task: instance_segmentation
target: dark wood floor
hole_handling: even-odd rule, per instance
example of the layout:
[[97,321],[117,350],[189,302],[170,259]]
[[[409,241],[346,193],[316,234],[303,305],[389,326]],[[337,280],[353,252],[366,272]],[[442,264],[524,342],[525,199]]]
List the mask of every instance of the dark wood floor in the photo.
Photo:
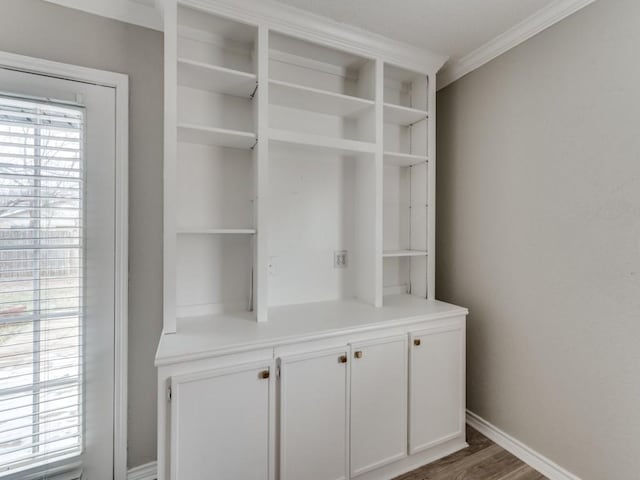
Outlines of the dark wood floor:
[[490,440],[472,428],[467,426],[467,440],[469,447],[433,463],[417,469],[398,477],[393,480],[548,480],[548,479]]

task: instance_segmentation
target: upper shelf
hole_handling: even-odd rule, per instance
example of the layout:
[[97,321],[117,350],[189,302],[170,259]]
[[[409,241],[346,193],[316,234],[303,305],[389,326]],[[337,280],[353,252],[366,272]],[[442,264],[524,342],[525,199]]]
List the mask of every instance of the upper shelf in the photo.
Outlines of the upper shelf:
[[387,258],[396,257],[407,257],[422,256],[426,256],[427,252],[423,250],[385,250],[383,253],[383,257]]
[[257,86],[257,76],[253,74],[218,66],[183,58],[178,58],[178,84],[197,89],[211,91],[219,93],[248,98],[252,96]]
[[187,124],[178,124],[178,140],[181,142],[224,147],[244,149],[250,149],[255,145],[257,138],[254,133],[234,130],[230,130],[214,127],[209,127]]
[[416,109],[388,103],[384,103],[384,123],[394,124],[404,126],[409,126],[417,122],[428,118],[428,112],[424,110]]
[[428,161],[428,157],[425,155],[420,155],[410,154],[395,152],[390,152],[384,151],[384,164],[389,165],[401,167],[409,167],[423,163],[425,163]]
[[269,94],[271,103],[277,105],[285,107],[312,111],[314,112],[339,116],[351,116],[359,113],[366,109],[374,106],[374,102],[366,99],[294,84],[277,80],[269,80],[270,90]]
[[304,133],[285,130],[273,129],[269,129],[269,136],[270,140],[278,142],[313,147],[321,148],[349,153],[375,153],[376,147],[375,143],[366,142]]
[[177,233],[183,235],[208,235],[231,234],[245,234],[252,235],[257,233],[256,229],[248,228],[180,228]]

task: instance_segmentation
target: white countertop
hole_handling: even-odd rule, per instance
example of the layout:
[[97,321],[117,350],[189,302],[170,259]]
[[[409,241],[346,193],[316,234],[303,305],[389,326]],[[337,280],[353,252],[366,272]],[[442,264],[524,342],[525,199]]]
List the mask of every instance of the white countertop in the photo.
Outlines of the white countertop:
[[426,320],[432,320],[468,314],[468,309],[435,300],[426,300],[408,295],[393,295],[384,298],[384,306],[379,308],[354,300],[345,300],[276,307],[269,308],[269,321],[257,323],[250,312],[238,312],[179,319],[176,334],[162,335],[156,355],[156,366],[201,359],[221,355],[327,337],[383,328]]

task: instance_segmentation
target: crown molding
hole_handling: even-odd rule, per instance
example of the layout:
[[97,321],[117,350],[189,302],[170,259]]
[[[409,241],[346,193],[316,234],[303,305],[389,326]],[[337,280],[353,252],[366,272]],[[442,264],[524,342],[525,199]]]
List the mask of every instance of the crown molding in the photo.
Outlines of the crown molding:
[[[384,60],[397,66],[414,68],[419,65],[428,75],[438,71],[449,57],[391,39],[296,8],[271,0],[179,0],[180,3],[195,8],[210,10],[254,24],[266,22],[269,26],[281,32],[306,39],[332,45],[336,48],[345,49],[364,56],[381,56]],[[162,31],[163,25],[160,12],[164,0],[156,0],[156,5],[160,8],[155,8],[153,0],[44,0],[48,2],[152,29]]]
[[148,28],[161,31],[163,30],[163,24],[158,10],[151,4],[143,0],[43,0],[47,2],[97,15]]
[[231,17],[250,24],[263,24],[279,32],[313,42],[317,42],[367,57],[379,57],[386,62],[399,66],[413,69],[420,68],[425,74],[432,74],[440,69],[448,59],[448,56],[426,50],[346,24],[294,7],[271,0],[179,0],[180,4],[198,9],[212,11],[220,15]]
[[594,2],[596,0],[557,0],[529,17],[508,30],[489,41],[477,49],[461,58],[453,61],[438,73],[437,82],[438,90],[443,88],[473,71],[546,29]]

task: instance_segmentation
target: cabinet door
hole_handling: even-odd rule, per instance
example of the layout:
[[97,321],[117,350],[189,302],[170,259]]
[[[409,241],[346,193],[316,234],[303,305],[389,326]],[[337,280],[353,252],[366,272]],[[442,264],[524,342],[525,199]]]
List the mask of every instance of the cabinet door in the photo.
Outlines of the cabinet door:
[[347,406],[348,390],[348,349],[344,348],[280,358],[280,480],[338,480],[347,478],[348,439],[348,410]]
[[171,422],[171,480],[211,479],[220,480],[269,480],[269,444],[271,371],[270,364],[255,364],[247,366],[224,369],[172,378]]
[[377,340],[369,342],[352,344],[351,381],[351,475],[356,476],[407,456],[407,336],[402,336]]
[[456,326],[413,333],[410,336],[410,356],[409,403],[410,407],[409,422],[409,453],[412,454],[451,439],[463,433],[464,423],[464,329],[461,323]]

